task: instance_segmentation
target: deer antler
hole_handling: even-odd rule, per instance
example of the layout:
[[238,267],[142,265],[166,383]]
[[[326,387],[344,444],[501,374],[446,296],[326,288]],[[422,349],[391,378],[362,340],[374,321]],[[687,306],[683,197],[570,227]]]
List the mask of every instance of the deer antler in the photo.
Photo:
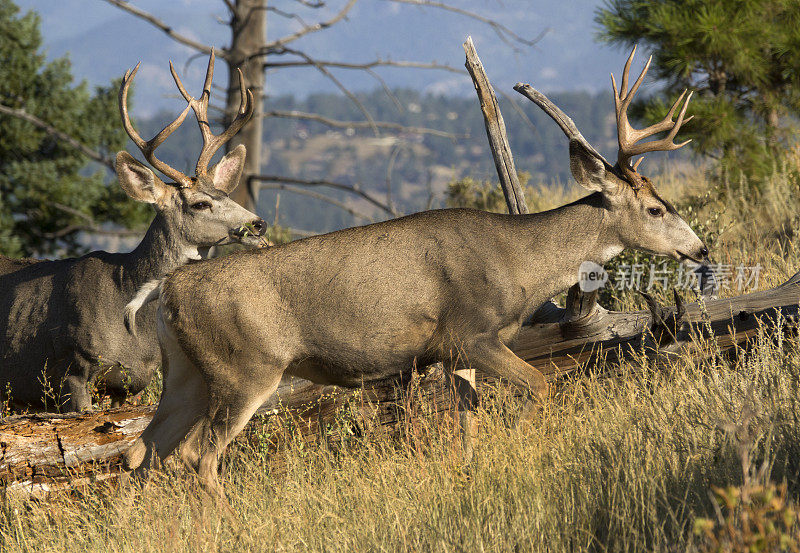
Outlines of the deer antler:
[[206,76],[200,100],[194,98],[186,91],[171,62],[170,63],[170,70],[174,80],[182,95],[188,103],[187,110],[190,106],[195,113],[204,143],[196,165],[196,176],[207,175],[208,165],[215,152],[235,135],[250,119],[254,110],[254,100],[252,92],[245,87],[244,78],[241,71],[237,69],[239,78],[240,90],[240,105],[237,115],[226,130],[217,136],[212,133],[207,114],[211,91],[211,84],[213,76],[215,56],[213,48],[208,63]]
[[189,106],[171,123],[163,128],[158,134],[149,141],[145,141],[135,129],[132,124],[127,109],[127,96],[129,87],[140,66],[139,62],[132,71],[128,70],[123,78],[119,94],[119,104],[123,125],[128,135],[141,151],[148,162],[156,169],[168,177],[172,178],[179,187],[188,187],[192,185],[191,178],[158,159],[153,152],[171,134],[181,125],[189,111]]
[[[662,121],[641,130],[634,129],[628,121],[627,110],[634,96],[642,82],[648,70],[652,59],[651,55],[639,77],[628,92],[629,70],[636,51],[635,45],[624,67],[622,78],[621,87],[619,91],[613,74],[611,75],[615,106],[619,142],[618,163],[620,170],[630,177],[634,175],[641,159],[631,166],[631,157],[654,151],[668,151],[675,150],[684,146],[692,140],[687,140],[677,145],[673,141],[683,122],[691,120],[692,116],[683,120],[692,95],[691,91],[683,104],[677,120],[673,121],[673,117],[677,108],[686,95],[687,89],[682,92]],[[643,139],[664,131],[670,131],[663,139],[639,143]]]

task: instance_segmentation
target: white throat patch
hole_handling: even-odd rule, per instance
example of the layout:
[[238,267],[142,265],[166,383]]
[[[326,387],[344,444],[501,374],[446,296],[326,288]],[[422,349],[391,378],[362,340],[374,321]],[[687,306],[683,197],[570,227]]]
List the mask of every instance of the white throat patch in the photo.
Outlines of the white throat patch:
[[611,260],[613,258],[618,255],[624,250],[624,246],[618,245],[613,246],[608,246],[600,252],[601,258],[605,261]]
[[185,263],[189,261],[198,261],[203,259],[203,257],[200,253],[198,247],[194,246],[190,246],[183,249],[182,254],[182,258],[187,261],[183,261]]

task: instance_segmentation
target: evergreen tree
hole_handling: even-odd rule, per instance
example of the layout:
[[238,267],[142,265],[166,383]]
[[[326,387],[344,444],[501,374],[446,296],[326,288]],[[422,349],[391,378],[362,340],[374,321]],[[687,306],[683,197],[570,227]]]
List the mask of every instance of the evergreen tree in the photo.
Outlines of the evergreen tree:
[[[34,254],[77,253],[83,249],[80,240],[81,231],[108,222],[126,226],[141,225],[149,216],[148,210],[127,199],[107,169],[89,161],[85,155],[30,123],[10,115],[0,114],[0,254],[13,256]],[[20,16],[18,7],[10,0],[0,1],[0,104],[33,115],[92,149],[102,152],[114,152],[125,147],[126,136],[120,123],[117,105],[118,82],[90,93],[85,82],[74,87],[68,59],[62,58],[47,64],[42,53],[38,16],[32,12]]]
[[777,156],[784,152],[791,136],[789,131],[800,110],[800,3],[795,0],[608,0],[596,14],[596,20],[603,28],[599,36],[607,42],[628,46],[636,44],[653,53],[652,74],[668,84],[662,94],[637,105],[639,116],[648,121],[660,120],[667,109],[667,101],[685,88],[697,90],[689,112],[697,116],[681,130],[681,136],[694,139],[690,145],[696,152],[719,159],[723,168],[730,174],[742,172],[755,180],[771,171]]

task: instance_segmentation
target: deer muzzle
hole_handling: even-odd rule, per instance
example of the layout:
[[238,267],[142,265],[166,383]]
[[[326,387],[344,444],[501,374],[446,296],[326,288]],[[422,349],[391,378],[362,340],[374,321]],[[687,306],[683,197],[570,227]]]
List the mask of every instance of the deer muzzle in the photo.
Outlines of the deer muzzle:
[[230,234],[232,238],[240,242],[245,243],[251,242],[258,243],[260,242],[260,238],[263,237],[267,229],[267,224],[262,218],[257,218],[252,221],[235,229],[231,230]]

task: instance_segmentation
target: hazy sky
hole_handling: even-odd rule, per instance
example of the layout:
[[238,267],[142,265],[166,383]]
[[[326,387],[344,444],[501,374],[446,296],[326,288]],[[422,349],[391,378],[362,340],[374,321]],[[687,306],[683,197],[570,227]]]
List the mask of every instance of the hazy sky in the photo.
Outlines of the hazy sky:
[[[489,26],[461,16],[437,10],[393,3],[387,0],[360,0],[343,24],[294,43],[323,59],[357,61],[385,58],[443,62],[458,68],[463,67],[462,41],[471,34],[496,89],[510,92],[516,81],[530,81],[543,90],[606,89],[609,85],[609,71],[618,71],[624,60],[623,52],[595,42],[596,26],[593,19],[599,0],[452,0],[452,4],[496,19],[527,39],[547,30],[544,38],[534,47],[515,52]],[[40,13],[45,44],[49,57],[69,54],[75,76],[92,84],[105,84],[142,60],[133,110],[143,115],[172,105],[174,92],[168,69],[168,60],[172,58],[187,83],[202,79],[203,61],[183,67],[194,51],[173,42],[162,32],[102,0],[14,0],[24,10],[33,9]],[[131,0],[131,4],[156,15],[179,31],[210,45],[225,46],[229,41],[229,30],[216,19],[226,16],[222,0]],[[440,93],[472,93],[468,76],[441,72],[386,68],[378,71],[392,87],[404,86]],[[312,69],[287,69],[268,76],[268,91],[273,94],[291,93],[300,95],[336,89],[325,77]],[[371,90],[380,85],[375,79],[358,72],[338,70],[336,76],[354,90]],[[296,29],[299,24],[270,14],[268,34],[271,40]],[[321,12],[308,10],[303,14],[309,22],[325,19],[344,5],[344,0],[329,0],[329,8]],[[290,9],[298,4],[293,0],[271,0],[270,5]]]

